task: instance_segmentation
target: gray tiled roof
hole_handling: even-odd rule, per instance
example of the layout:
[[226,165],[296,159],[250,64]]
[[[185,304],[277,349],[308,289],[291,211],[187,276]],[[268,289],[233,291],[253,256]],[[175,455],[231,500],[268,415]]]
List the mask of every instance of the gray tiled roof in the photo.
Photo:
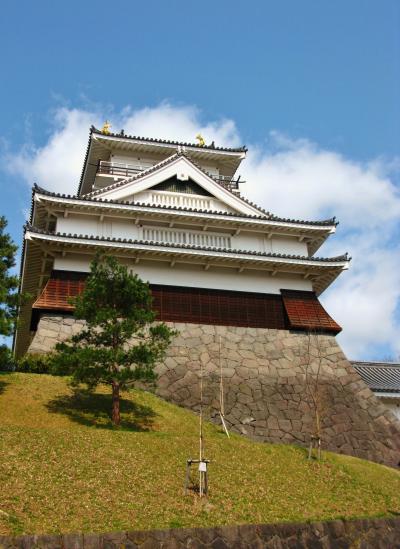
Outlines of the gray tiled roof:
[[378,362],[369,362],[351,361],[352,365],[372,391],[379,393],[380,392],[388,392],[400,395],[400,363]]
[[107,137],[115,137],[125,139],[129,139],[139,141],[169,145],[178,146],[183,146],[201,149],[210,150],[220,151],[225,152],[235,152],[239,153],[243,152],[247,152],[247,148],[244,146],[235,148],[223,147],[218,147],[214,145],[201,145],[197,143],[180,142],[172,140],[166,140],[155,138],[150,138],[138,136],[126,135],[122,129],[120,133],[111,133],[105,134],[100,130],[92,126],[89,132],[101,135]]
[[[261,215],[255,215],[243,214],[239,212],[223,212],[215,210],[206,210],[183,207],[175,206],[164,206],[146,203],[131,201],[115,200],[94,196],[90,194],[80,196],[53,192],[42,188],[35,183],[33,187],[33,194],[38,193],[51,197],[68,199],[97,203],[95,202],[114,204],[129,205],[138,207],[160,209],[164,211],[169,210],[194,213],[217,214],[222,217],[229,217],[262,220],[264,219],[277,222],[298,224],[303,225],[323,226],[330,227],[337,226],[338,223],[335,217],[323,220],[305,220],[285,218],[271,214]],[[33,222],[31,217],[30,222]]]
[[193,245],[160,242],[151,240],[129,239],[94,236],[90,236],[83,234],[54,232],[40,229],[26,222],[23,230],[39,234],[64,238],[69,238],[84,239],[90,241],[99,241],[107,243],[116,243],[137,244],[145,246],[155,245],[160,247],[189,250],[196,250],[216,252],[228,254],[237,254],[269,258],[285,259],[315,262],[317,264],[320,262],[328,262],[333,264],[346,262],[350,260],[347,253],[342,255],[328,258],[322,257],[310,257],[298,255],[251,251],[239,249],[232,249]]

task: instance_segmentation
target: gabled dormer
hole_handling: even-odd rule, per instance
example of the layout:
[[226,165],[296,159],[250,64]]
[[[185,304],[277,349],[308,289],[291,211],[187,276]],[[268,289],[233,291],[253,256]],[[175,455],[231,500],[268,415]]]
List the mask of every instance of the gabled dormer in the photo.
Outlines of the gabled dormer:
[[227,186],[223,184],[216,178],[207,173],[201,166],[194,163],[193,159],[188,157],[186,152],[181,151],[155,165],[132,176],[115,182],[108,186],[93,191],[84,196],[91,197],[97,197],[108,200],[147,204],[157,206],[186,208],[209,211],[236,213],[253,216],[266,216],[266,212],[245,200]]

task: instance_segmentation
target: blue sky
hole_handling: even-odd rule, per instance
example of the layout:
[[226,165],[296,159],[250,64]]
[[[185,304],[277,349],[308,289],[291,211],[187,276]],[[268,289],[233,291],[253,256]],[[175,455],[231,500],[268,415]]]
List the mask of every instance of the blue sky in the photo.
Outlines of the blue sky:
[[[399,235],[400,51],[400,2],[391,0],[279,1],[149,1],[145,3],[132,1],[3,1],[0,28],[1,89],[2,121],[0,132],[0,184],[3,190],[0,211],[8,216],[13,237],[19,244],[25,209],[29,208],[30,186],[36,179],[41,185],[74,189],[82,160],[77,149],[70,160],[55,147],[70,144],[73,131],[80,145],[87,139],[88,124],[110,116],[112,123],[170,138],[177,133],[189,138],[198,126],[217,141],[244,143],[251,148],[246,174],[251,196],[277,213],[302,217],[338,216],[342,224],[324,253],[349,251],[355,260],[345,282],[337,282],[324,299],[345,327],[341,342],[351,356],[377,358],[397,355],[400,351],[395,335],[399,327],[399,281],[394,272],[399,266]],[[68,181],[63,166],[69,162]]]

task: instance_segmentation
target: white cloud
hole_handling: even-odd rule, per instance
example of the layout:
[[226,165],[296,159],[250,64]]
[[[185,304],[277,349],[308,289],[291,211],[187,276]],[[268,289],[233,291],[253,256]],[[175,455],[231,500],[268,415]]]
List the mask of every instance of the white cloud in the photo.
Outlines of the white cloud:
[[88,137],[88,130],[91,124],[98,122],[99,118],[97,114],[74,109],[61,108],[55,112],[53,122],[53,130],[47,143],[42,147],[37,147],[31,144],[27,144],[16,155],[8,154],[5,163],[11,173],[22,176],[30,187],[35,182],[49,190],[70,193],[76,192],[86,149]]
[[306,219],[319,219],[336,215],[340,221],[337,232],[317,253],[325,255],[338,255],[348,250],[353,259],[349,271],[341,275],[337,281],[321,298],[328,311],[345,328],[339,338],[346,352],[352,357],[374,357],[374,348],[386,346],[388,355],[398,356],[400,349],[398,337],[400,323],[397,308],[400,303],[400,247],[397,243],[400,229],[400,192],[388,174],[396,168],[396,161],[390,162],[387,172],[382,162],[356,163],[334,152],[323,150],[306,140],[293,140],[272,132],[268,148],[258,148],[249,153],[247,164],[243,169],[245,177],[249,182],[247,188],[250,198],[276,214]]
[[[77,189],[87,144],[89,127],[93,124],[100,128],[106,117],[100,112],[61,108],[54,112],[53,130],[48,141],[42,148],[28,143],[17,154],[7,154],[5,165],[11,173],[22,176],[31,187],[35,181],[40,186],[49,190],[74,194]],[[148,137],[165,138],[182,141],[195,142],[195,136],[200,132],[208,142],[215,140],[219,145],[238,144],[240,140],[234,122],[223,119],[213,123],[202,124],[199,119],[200,112],[194,107],[187,106],[176,108],[165,102],[154,108],[145,108],[135,111],[127,107],[120,113],[112,116],[113,126],[111,131],[118,132],[122,127],[126,134]]]
[[[355,162],[334,152],[322,149],[305,139],[293,140],[277,132],[271,132],[266,144],[251,146],[248,156],[241,169],[242,174],[248,182],[243,190],[245,195],[271,212],[287,217],[318,219],[336,215],[340,221],[337,234],[319,251],[320,255],[339,254],[348,250],[353,257],[350,271],[344,273],[322,299],[327,309],[344,328],[339,340],[350,357],[374,358],[374,349],[386,347],[388,354],[397,355],[400,351],[397,335],[399,331],[400,275],[398,235],[400,231],[400,197],[393,178],[399,170],[399,158],[386,163],[379,159],[373,159],[368,163]],[[91,124],[100,126],[106,115],[99,112],[62,108],[55,112],[53,129],[47,143],[42,147],[28,145],[16,154],[7,156],[7,164],[12,173],[22,176],[30,186],[35,181],[47,189],[70,193],[76,192],[88,136],[88,129]],[[136,110],[129,107],[112,116],[113,130],[117,132],[122,128],[129,134],[193,142],[195,135],[200,131],[208,142],[215,140],[217,145],[237,146],[241,144],[240,135],[233,120],[223,119],[212,122],[202,122],[200,110],[190,106],[174,106],[165,102],[156,107]]]
[[232,120],[222,119],[215,122],[202,123],[200,119],[200,111],[196,108],[191,106],[175,107],[165,102],[154,108],[146,108],[135,111],[127,108],[119,118],[119,125],[125,129],[126,133],[141,136],[149,136],[163,139],[167,138],[172,140],[196,143],[195,136],[200,132],[208,143],[214,140],[221,146],[240,146],[240,138],[235,124]]

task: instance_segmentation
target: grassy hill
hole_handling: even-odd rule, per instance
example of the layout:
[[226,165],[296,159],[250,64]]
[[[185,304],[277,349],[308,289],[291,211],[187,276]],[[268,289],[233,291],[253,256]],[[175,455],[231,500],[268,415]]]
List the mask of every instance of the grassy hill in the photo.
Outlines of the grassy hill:
[[400,511],[400,475],[397,471],[358,459],[326,453],[322,462],[308,461],[304,450],[293,446],[254,443],[238,436],[228,439],[215,425],[206,425],[206,454],[212,461],[210,468],[210,494],[208,500],[199,500],[195,494],[184,496],[183,489],[186,459],[198,455],[198,417],[140,390],[126,393],[122,404],[123,420],[121,429],[113,429],[109,420],[110,396],[107,388],[102,388],[94,395],[73,395],[64,378],[17,373],[0,375],[0,533],[47,533],[75,531],[105,531],[258,522],[318,520],[334,518],[389,515]]

